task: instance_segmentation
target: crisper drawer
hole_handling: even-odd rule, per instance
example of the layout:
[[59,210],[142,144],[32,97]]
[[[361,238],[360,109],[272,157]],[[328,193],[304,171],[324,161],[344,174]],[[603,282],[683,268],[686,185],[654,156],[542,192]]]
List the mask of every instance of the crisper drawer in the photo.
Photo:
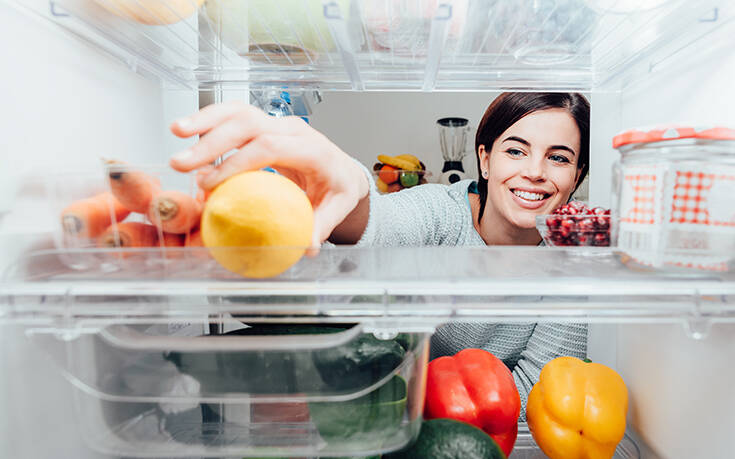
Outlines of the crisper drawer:
[[118,456],[143,457],[211,457],[234,456],[310,457],[369,456],[402,448],[418,435],[423,407],[425,374],[428,361],[428,333],[401,333],[391,339],[379,339],[356,324],[254,324],[248,327],[230,318],[226,324],[231,330],[220,335],[191,336],[210,330],[210,323],[117,324],[89,330],[67,341],[40,329],[27,331],[33,340],[51,353],[73,385],[78,422],[86,440],[95,449]]

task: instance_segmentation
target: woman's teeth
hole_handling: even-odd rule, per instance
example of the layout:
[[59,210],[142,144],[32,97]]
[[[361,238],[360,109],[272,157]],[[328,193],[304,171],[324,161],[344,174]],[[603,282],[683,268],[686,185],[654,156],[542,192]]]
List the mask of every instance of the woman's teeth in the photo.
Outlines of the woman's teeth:
[[513,193],[518,196],[526,200],[534,201],[538,201],[544,199],[546,195],[542,194],[536,193],[517,190],[513,190]]

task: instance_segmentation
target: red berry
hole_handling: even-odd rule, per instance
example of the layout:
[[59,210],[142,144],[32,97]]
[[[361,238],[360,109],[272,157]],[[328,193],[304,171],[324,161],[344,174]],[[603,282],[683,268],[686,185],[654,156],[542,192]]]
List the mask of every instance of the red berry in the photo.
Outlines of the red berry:
[[551,229],[555,229],[559,227],[561,222],[561,217],[554,215],[547,217],[546,221],[546,225]]
[[596,207],[592,209],[591,208],[591,213],[595,214],[596,215],[606,215],[606,212],[609,213],[609,210],[605,210],[605,209],[600,207]]
[[563,245],[563,241],[564,239],[562,235],[556,232],[555,232],[551,234],[551,241],[556,245]]
[[560,229],[560,233],[565,237],[571,234],[575,231],[576,227],[574,220],[571,218],[565,218],[561,220]]
[[570,213],[571,206],[568,204],[564,204],[556,209],[553,213],[555,214],[562,215],[569,215]]
[[590,218],[585,218],[578,222],[578,228],[580,232],[585,233],[593,232],[595,229],[595,222]]
[[581,211],[587,209],[587,207],[583,202],[579,201],[572,201],[566,205],[568,205],[568,206],[577,210],[577,211]]
[[594,245],[599,246],[609,246],[609,238],[607,234],[602,232],[594,234]]
[[609,228],[609,216],[606,216],[602,215],[604,216],[599,216],[594,218],[594,223],[597,229],[602,230],[608,230]]

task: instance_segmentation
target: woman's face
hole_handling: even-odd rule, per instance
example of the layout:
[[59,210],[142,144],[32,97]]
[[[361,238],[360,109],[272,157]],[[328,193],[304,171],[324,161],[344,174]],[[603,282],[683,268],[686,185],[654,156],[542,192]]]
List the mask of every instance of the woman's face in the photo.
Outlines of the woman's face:
[[483,170],[487,172],[488,184],[488,202],[485,208],[495,217],[503,218],[514,226],[522,228],[535,228],[535,215],[549,214],[568,200],[575,186],[579,173],[577,167],[580,150],[580,132],[574,119],[565,109],[545,109],[528,114],[511,126],[496,139],[489,154],[482,145],[478,152]]

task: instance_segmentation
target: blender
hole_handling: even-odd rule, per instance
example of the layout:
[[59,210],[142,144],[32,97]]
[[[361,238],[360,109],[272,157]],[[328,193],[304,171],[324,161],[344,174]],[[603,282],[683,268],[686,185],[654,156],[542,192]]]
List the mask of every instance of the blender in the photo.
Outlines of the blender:
[[452,117],[437,119],[440,146],[444,162],[440,179],[440,183],[450,185],[468,177],[463,168],[462,161],[466,153],[466,145],[468,134],[470,129],[468,120],[464,118]]

